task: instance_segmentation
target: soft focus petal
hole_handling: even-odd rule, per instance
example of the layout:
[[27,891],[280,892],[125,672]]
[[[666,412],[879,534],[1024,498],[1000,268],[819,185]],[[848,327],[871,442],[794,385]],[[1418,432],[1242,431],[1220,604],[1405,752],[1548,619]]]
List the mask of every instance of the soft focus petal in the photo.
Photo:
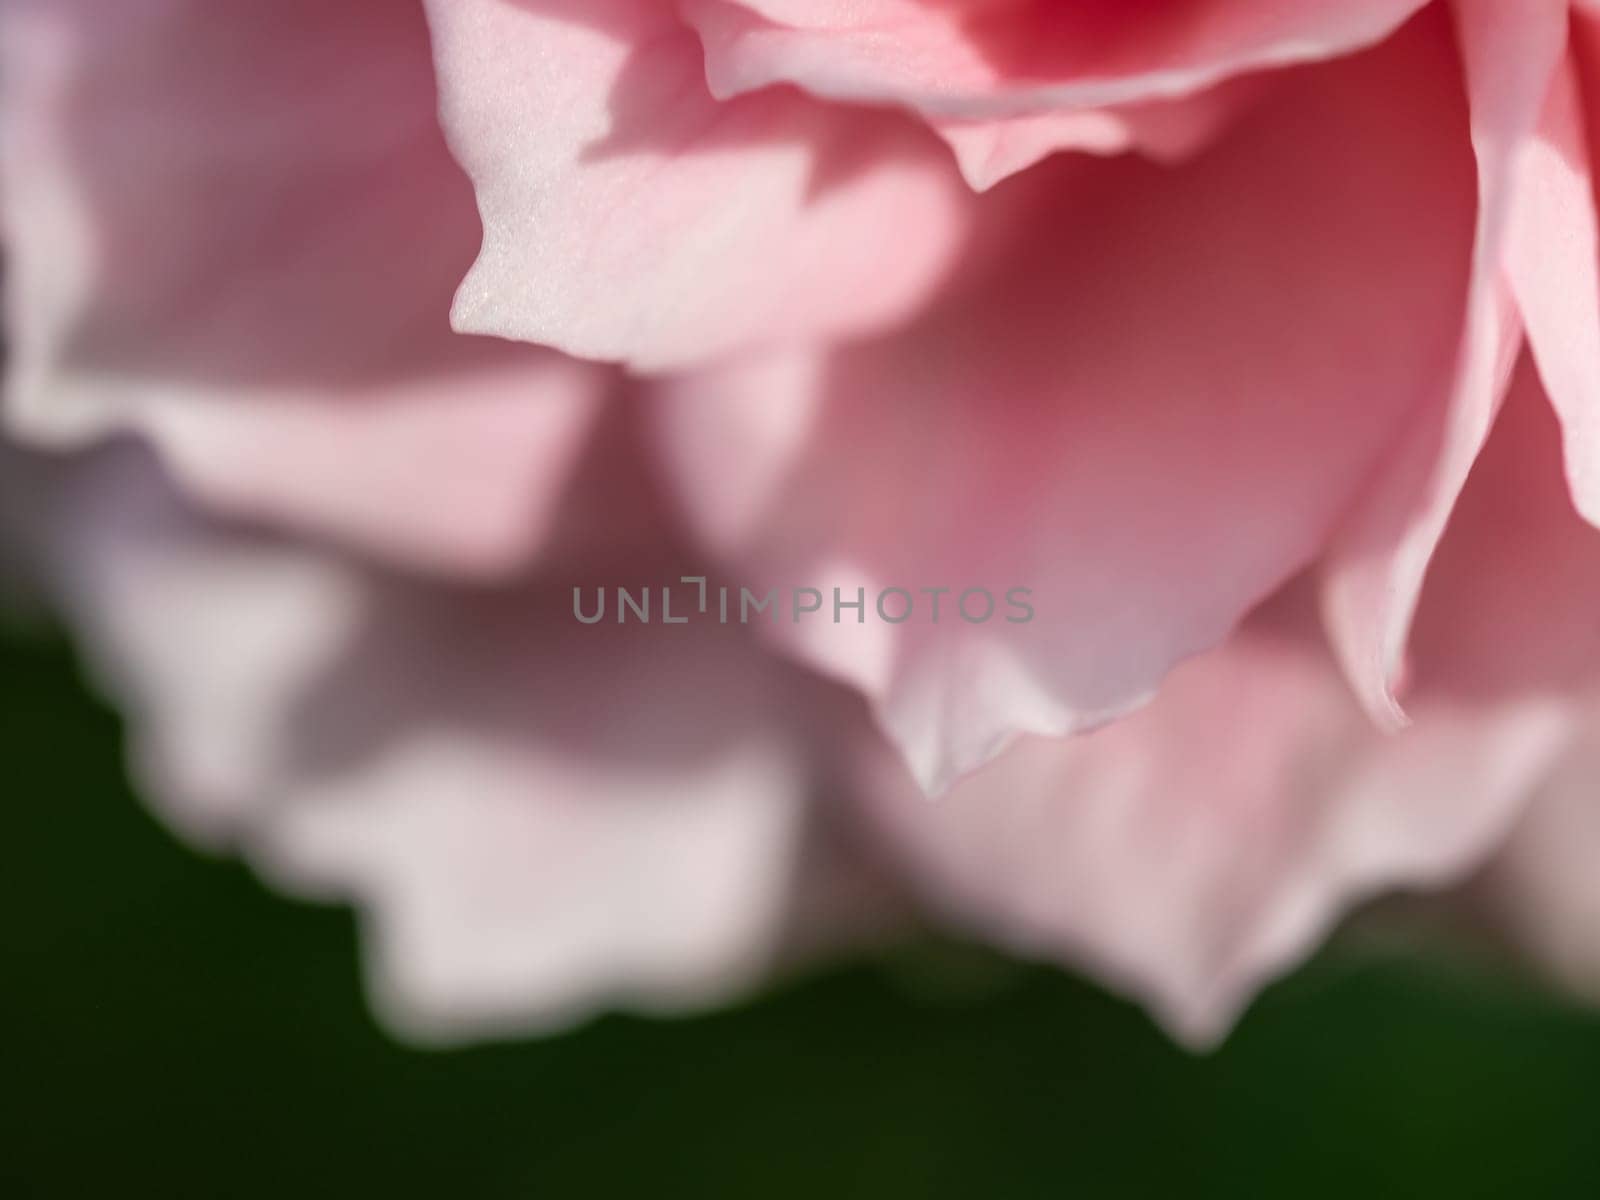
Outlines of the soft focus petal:
[[1346,520],[1327,567],[1323,606],[1333,643],[1356,690],[1377,720],[1393,729],[1406,720],[1395,697],[1407,636],[1428,565],[1470,468],[1486,438],[1520,344],[1520,323],[1502,272],[1508,226],[1522,166],[1566,43],[1566,3],[1554,0],[1511,6],[1492,0],[1455,0],[1453,8],[1464,60],[1479,181],[1477,232],[1459,359],[1454,372],[1440,371],[1444,386],[1426,391],[1405,436],[1399,439],[1368,490]]
[[719,105],[706,90],[701,50],[694,36],[661,0],[430,0],[446,125],[458,157],[474,180],[484,227],[484,248],[457,298],[454,317],[459,328],[549,344],[571,353],[653,367],[678,365],[748,345],[859,334],[897,321],[923,301],[937,282],[966,225],[959,180],[934,140],[904,117],[838,110],[783,91]]
[[[140,775],[154,800],[204,841],[234,845],[295,890],[356,899],[370,918],[377,999],[399,1028],[432,1037],[561,1024],[599,1004],[675,1006],[720,996],[770,962],[786,923],[801,853],[807,773],[781,672],[732,631],[578,625],[566,584],[470,589],[388,577],[293,543],[201,521],[185,510],[142,457],[120,456],[68,473],[58,535],[58,576],[65,603],[95,668],[130,716]],[[616,582],[596,563],[595,584]]]
[[479,235],[469,186],[449,156],[437,127],[425,24],[418,6],[386,0],[237,0],[15,0],[0,11],[0,209],[7,257],[8,413],[12,427],[33,439],[66,444],[124,427],[149,435],[185,482],[220,505],[356,540],[408,562],[475,570],[505,567],[536,542],[609,376],[555,356],[451,334],[449,296],[471,260]]
[[1082,109],[1189,94],[1242,72],[1338,56],[1377,42],[1403,24],[1425,0],[1028,0],[685,0],[684,9],[706,43],[708,75],[718,95],[734,95],[784,81],[829,99],[904,105],[933,116],[973,118],[1014,116],[1049,109]]
[[[925,596],[914,621],[779,621],[774,631],[804,658],[864,690],[923,785],[938,791],[1022,732],[1059,733],[1094,725],[1143,701],[1176,661],[1216,644],[1249,608],[1309,560],[1403,418],[1451,358],[1472,225],[1470,167],[1451,52],[1437,25],[1424,23],[1376,53],[1304,72],[1225,141],[1175,171],[1132,160],[1055,160],[985,196],[986,225],[958,287],[908,333],[842,353],[793,356],[681,379],[662,402],[663,442],[697,527],[760,587],[867,588],[950,588],[939,625]],[[962,589],[1031,587],[1035,622],[968,624],[954,613]]]
[[1522,952],[1558,981],[1591,1003],[1600,1003],[1600,869],[1600,797],[1595,786],[1600,774],[1600,749],[1595,732],[1600,726],[1600,707],[1591,707],[1587,735],[1549,776],[1472,891]]
[[[1416,623],[1414,725],[1396,736],[1374,730],[1319,640],[1302,589],[1273,601],[1222,647],[1179,667],[1149,707],[1085,738],[1026,741],[931,804],[880,759],[876,801],[896,845],[909,852],[929,898],[967,923],[1038,954],[1084,963],[1146,1001],[1176,1033],[1203,1044],[1222,1033],[1261,984],[1308,952],[1346,907],[1385,888],[1439,886],[1473,868],[1495,848],[1589,713],[1600,677],[1600,624],[1593,619],[1593,597],[1600,594],[1600,536],[1572,513],[1561,484],[1556,430],[1531,368],[1525,363],[1493,437],[1476,467],[1438,555]],[[1548,886],[1555,912],[1545,938],[1569,940],[1596,893],[1578,877],[1576,850],[1550,855],[1551,878],[1517,867],[1529,892]],[[1516,854],[1540,855],[1547,815],[1535,815]],[[1600,963],[1592,941],[1587,965]]]
[[1477,862],[1505,829],[1509,814],[1552,757],[1564,728],[1560,713],[1532,703],[1492,714],[1435,709],[1402,739],[1374,733],[1320,644],[1273,626],[1271,618],[1247,627],[1222,648],[1178,668],[1153,704],[1123,721],[1079,739],[1028,739],[934,803],[880,765],[878,808],[896,845],[908,854],[931,903],[967,925],[1030,953],[1087,966],[1106,982],[1139,997],[1180,1038],[1201,1046],[1221,1037],[1260,987],[1309,952],[1350,904],[1386,888],[1443,883]]

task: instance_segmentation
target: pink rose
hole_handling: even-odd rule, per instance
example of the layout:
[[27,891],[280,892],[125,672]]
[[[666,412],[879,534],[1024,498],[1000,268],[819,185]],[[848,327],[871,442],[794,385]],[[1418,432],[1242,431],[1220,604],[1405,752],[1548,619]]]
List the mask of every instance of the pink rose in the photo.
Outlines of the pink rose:
[[1600,12],[1555,0],[0,0],[0,209],[6,248],[8,392],[14,532],[132,723],[136,763],[151,799],[196,840],[235,848],[292,889],[354,898],[371,917],[377,1002],[399,1027],[435,1037],[561,1023],[603,1004],[700,1004],[791,959],[932,914],[1021,950],[1093,969],[1195,1043],[1219,1037],[1261,983],[1302,957],[1351,903],[1393,888],[1441,887],[1470,874],[1535,957],[1600,993],[1600,802],[1585,787],[1600,721],[1600,279],[1589,122],[1600,131]]

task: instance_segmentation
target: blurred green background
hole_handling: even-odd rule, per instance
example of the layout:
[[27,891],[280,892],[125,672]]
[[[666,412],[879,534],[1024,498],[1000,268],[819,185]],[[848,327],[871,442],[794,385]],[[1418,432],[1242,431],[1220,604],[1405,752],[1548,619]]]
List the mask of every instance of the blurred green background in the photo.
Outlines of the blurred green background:
[[753,1197],[1504,1196],[1600,1197],[1600,1020],[1489,967],[1402,951],[1336,950],[1266,994],[1219,1053],[1198,1058],[1173,1047],[1137,1010],[1064,973],[997,963],[968,948],[933,945],[795,981],[731,1011],[680,1021],[607,1018],[562,1038],[454,1052],[399,1047],[372,1024],[361,997],[353,921],[346,911],[298,905],[265,891],[242,866],[200,858],[173,840],[142,808],[124,781],[117,719],[87,691],[62,643],[12,634],[0,639],[0,751],[5,773],[3,1130],[0,1196],[310,1196],[631,1197],[677,1189],[684,1195]]

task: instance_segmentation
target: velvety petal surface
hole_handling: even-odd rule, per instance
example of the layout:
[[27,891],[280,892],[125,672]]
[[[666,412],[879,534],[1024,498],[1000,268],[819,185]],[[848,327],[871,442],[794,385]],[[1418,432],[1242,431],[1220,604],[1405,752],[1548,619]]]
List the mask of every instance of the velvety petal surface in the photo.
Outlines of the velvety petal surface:
[[0,11],[0,208],[7,266],[7,418],[28,439],[66,445],[124,428],[149,436],[190,489],[227,508],[351,539],[412,564],[468,570],[504,569],[536,543],[609,375],[556,356],[451,333],[449,300],[479,241],[470,186],[451,159],[437,125],[426,24],[419,5],[378,0],[136,0],[13,0]]
[[694,35],[661,0],[429,0],[446,125],[457,155],[475,183],[484,229],[483,250],[456,298],[457,328],[548,344],[571,353],[652,368],[680,365],[753,345],[859,335],[899,321],[927,298],[961,240],[968,220],[959,178],[934,139],[904,116],[837,109],[786,90],[719,104],[707,90],[702,52]]
[[[857,615],[776,621],[771,631],[805,660],[860,687],[926,787],[940,791],[1023,732],[1058,734],[1093,726],[1144,701],[1175,663],[1220,641],[1245,612],[1319,552],[1329,529],[1451,355],[1458,333],[1472,222],[1471,169],[1452,49],[1438,21],[1424,21],[1373,53],[1298,73],[1278,103],[1262,106],[1208,152],[1172,170],[1135,160],[1052,160],[983,197],[984,229],[942,304],[902,335],[841,352],[798,353],[680,379],[661,400],[662,442],[697,528],[753,585],[830,590],[950,588],[937,624],[927,596],[903,625]],[[967,623],[954,610],[963,589],[986,588],[998,599],[1015,587],[1032,588],[1033,622]]]

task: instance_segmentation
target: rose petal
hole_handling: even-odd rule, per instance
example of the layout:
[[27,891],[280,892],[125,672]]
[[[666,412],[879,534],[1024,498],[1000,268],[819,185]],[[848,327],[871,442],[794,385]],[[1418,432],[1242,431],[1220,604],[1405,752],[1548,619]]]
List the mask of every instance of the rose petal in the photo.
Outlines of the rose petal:
[[1098,154],[1117,154],[1135,150],[1163,162],[1176,162],[1212,143],[1263,89],[1255,79],[1223,85],[1180,101],[1156,101],[1103,109],[1052,111],[1001,119],[977,120],[940,120],[933,125],[955,153],[963,175],[972,188],[981,191],[1055,153],[1067,150]]
[[1534,356],[1566,431],[1566,472],[1576,504],[1591,522],[1600,522],[1600,248],[1597,244],[1597,215],[1590,147],[1596,135],[1586,133],[1577,60],[1585,62],[1584,77],[1593,81],[1600,66],[1600,20],[1576,9],[1571,16],[1571,48],[1556,72],[1535,136],[1521,160],[1515,203],[1507,240],[1507,270]]
[[1029,953],[1087,967],[1104,981],[1141,999],[1178,1038],[1199,1047],[1223,1036],[1258,989],[1307,955],[1351,904],[1388,888],[1440,885],[1475,865],[1505,831],[1511,813],[1554,756],[1566,727],[1559,712],[1530,701],[1494,715],[1435,706],[1404,735],[1391,740],[1373,731],[1320,644],[1270,628],[1272,619],[1249,626],[1222,648],[1178,668],[1151,706],[1085,738],[1028,739],[934,803],[881,768],[875,796],[892,843],[906,852],[930,903],[969,927]]
[[1327,564],[1323,606],[1334,646],[1360,697],[1380,723],[1393,729],[1406,721],[1395,694],[1406,639],[1427,568],[1468,472],[1486,438],[1520,344],[1520,323],[1501,270],[1519,172],[1565,44],[1565,5],[1506,6],[1493,0],[1457,0],[1453,7],[1463,54],[1479,178],[1479,212],[1464,330],[1453,380],[1438,396],[1425,396],[1408,430],[1346,520]]
[[[1528,954],[1581,994],[1600,999],[1600,890],[1595,865],[1600,849],[1600,795],[1596,791],[1596,731],[1600,729],[1600,623],[1595,620],[1595,597],[1600,594],[1600,534],[1574,511],[1561,476],[1561,449],[1551,416],[1513,395],[1452,523],[1477,531],[1467,555],[1448,536],[1429,580],[1430,593],[1442,596],[1434,619],[1419,619],[1417,653],[1439,657],[1428,636],[1442,625],[1439,616],[1455,617],[1454,643],[1477,646],[1480,658],[1494,667],[1476,681],[1479,691],[1495,696],[1513,688],[1573,699],[1577,732],[1567,753],[1546,775],[1474,890]],[[1506,451],[1508,419],[1523,417],[1522,449]],[[1532,371],[1523,372],[1533,391]]]
[[[838,354],[800,355],[679,379],[659,407],[667,456],[698,528],[753,586],[831,589],[950,588],[944,623],[881,621],[782,620],[773,631],[802,657],[864,690],[923,785],[939,791],[1022,732],[1059,733],[1091,726],[1142,702],[1177,661],[1217,643],[1246,611],[1319,551],[1332,524],[1451,350],[1469,249],[1471,189],[1457,79],[1439,27],[1424,24],[1371,55],[1306,72],[1224,143],[1175,171],[1130,160],[1056,160],[984,197],[985,225],[961,282],[938,308],[904,335]],[[969,625],[953,615],[960,590],[1033,588],[1034,623]]]
[[1600,712],[1590,707],[1588,732],[1544,783],[1473,889],[1494,919],[1515,941],[1518,948],[1554,979],[1591,1003],[1600,1003],[1600,874],[1594,867],[1600,852],[1600,807],[1594,790],[1600,757],[1593,732]]
[[[67,473],[58,530],[60,589],[93,664],[126,708],[147,793],[203,841],[235,845],[276,879],[303,893],[354,898],[368,914],[377,1000],[400,1030],[433,1039],[560,1025],[598,1005],[673,1007],[719,997],[769,963],[785,928],[799,865],[808,774],[798,741],[803,722],[784,723],[785,675],[732,631],[578,625],[567,585],[469,589],[387,577],[305,546],[197,520],[140,456],[121,455]],[[598,582],[630,582],[641,564],[623,561],[612,576],[595,563]]]
[[938,281],[966,226],[960,184],[933,140],[902,116],[838,111],[791,93],[775,93],[719,105],[705,88],[700,46],[667,5],[649,0],[430,0],[447,128],[458,156],[475,182],[484,226],[484,248],[456,300],[457,328],[544,343],[576,354],[653,368],[681,364],[757,343],[860,334],[896,322],[920,304]]
[[708,76],[718,96],[736,95],[786,81],[828,99],[900,105],[940,117],[999,118],[1052,109],[1083,109],[1185,95],[1248,71],[1334,57],[1379,42],[1405,22],[1427,0],[1164,0],[1130,6],[1129,0],[1012,0],[822,0],[686,0],[683,8],[706,44]]
[[354,539],[409,563],[471,570],[504,569],[536,542],[609,376],[550,355],[450,333],[448,299],[478,244],[472,197],[437,128],[425,23],[417,6],[378,0],[251,0],[222,6],[186,0],[17,0],[1,12],[0,202],[7,256],[9,419],[30,439],[69,445],[119,428],[143,431],[196,492],[231,509]]
[[[970,925],[1035,953],[1083,964],[1145,1001],[1179,1036],[1201,1045],[1217,1039],[1261,985],[1308,953],[1345,908],[1386,888],[1438,887],[1462,876],[1496,848],[1582,723],[1591,720],[1600,673],[1600,628],[1592,609],[1600,588],[1600,536],[1571,512],[1560,477],[1557,433],[1532,368],[1525,361],[1491,439],[1475,468],[1440,549],[1418,614],[1412,727],[1392,736],[1374,730],[1318,638],[1305,587],[1278,597],[1221,647],[1178,668],[1149,707],[1085,738],[1029,739],[931,805],[905,780],[896,788],[881,755],[874,768],[886,783],[873,794],[893,844],[907,850],[929,900]],[[1534,816],[1502,870],[1514,872],[1534,928],[1534,903],[1548,903],[1553,918],[1538,938],[1578,955],[1578,918],[1596,894],[1578,878],[1578,852],[1553,850],[1545,823],[1578,819],[1575,796],[1557,799],[1563,810]],[[1591,973],[1600,959],[1592,923],[1586,961]],[[1591,787],[1584,821],[1600,834]]]

